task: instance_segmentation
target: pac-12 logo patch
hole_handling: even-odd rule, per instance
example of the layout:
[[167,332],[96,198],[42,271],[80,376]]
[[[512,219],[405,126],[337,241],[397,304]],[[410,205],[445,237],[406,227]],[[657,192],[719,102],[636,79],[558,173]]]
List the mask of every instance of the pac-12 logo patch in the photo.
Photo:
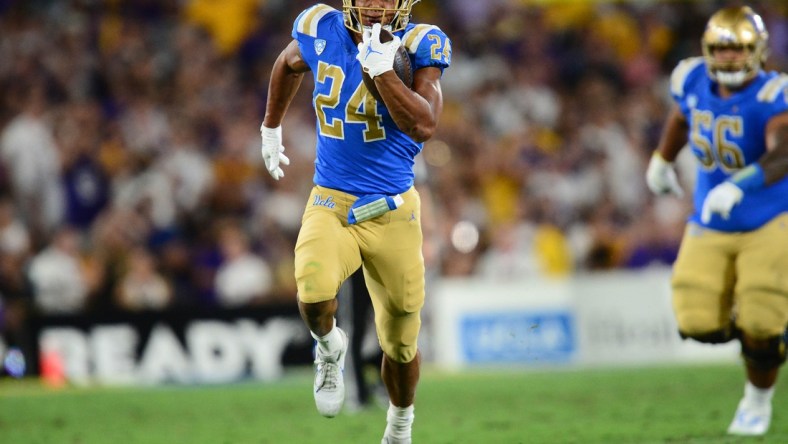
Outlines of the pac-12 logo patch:
[[324,50],[326,46],[326,41],[323,39],[317,39],[314,41],[314,45],[315,51],[317,55],[321,55]]

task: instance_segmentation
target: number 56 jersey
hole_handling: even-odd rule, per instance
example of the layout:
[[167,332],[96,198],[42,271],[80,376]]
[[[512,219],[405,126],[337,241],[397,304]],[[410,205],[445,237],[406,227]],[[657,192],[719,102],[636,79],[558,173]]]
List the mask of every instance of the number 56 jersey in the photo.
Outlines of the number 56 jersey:
[[703,57],[682,60],[671,74],[671,94],[683,113],[689,125],[689,145],[698,162],[696,187],[693,198],[695,210],[689,221],[718,231],[729,232],[751,231],[760,227],[781,213],[788,211],[788,178],[784,178],[772,185],[746,192],[741,202],[732,209],[729,219],[724,219],[718,215],[713,216],[709,224],[703,224],[700,219],[700,213],[705,197],[711,189],[744,167],[757,161],[766,152],[765,131],[768,120],[777,114],[788,112],[788,75],[762,71],[745,87],[724,99],[717,94],[715,83],[709,78]]
[[[303,11],[295,20],[292,35],[297,42],[303,59],[310,67],[314,77],[313,104],[317,119],[316,126],[317,139],[314,184],[358,195],[377,193],[393,195],[408,190],[414,183],[413,165],[415,156],[422,150],[422,144],[416,142],[398,128],[383,103],[378,101],[369,93],[362,80],[360,63],[356,59],[358,51],[349,31],[344,25],[342,12],[323,4],[318,4]],[[437,26],[409,23],[405,29],[395,33],[407,49],[414,72],[423,67],[435,67],[443,71],[451,62],[451,42]]]

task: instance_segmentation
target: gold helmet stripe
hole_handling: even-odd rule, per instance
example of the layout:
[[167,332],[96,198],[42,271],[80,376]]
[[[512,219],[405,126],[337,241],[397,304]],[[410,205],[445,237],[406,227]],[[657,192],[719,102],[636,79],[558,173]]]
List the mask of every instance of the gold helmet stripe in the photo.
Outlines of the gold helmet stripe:
[[[762,86],[757,95],[757,99],[759,102],[768,103],[774,102],[782,91],[788,88],[788,74],[782,74],[770,80]],[[788,91],[786,91],[786,100],[788,100]]]
[[298,23],[296,28],[298,32],[313,37],[317,37],[317,29],[319,22],[325,15],[334,10],[334,8],[324,4],[319,3],[308,10],[302,16]]
[[416,52],[421,41],[428,32],[434,29],[439,29],[438,26],[423,24],[416,25],[409,31],[404,34],[402,39],[406,48],[411,54]]
[[673,71],[670,78],[670,86],[672,94],[678,96],[682,96],[686,79],[690,72],[704,61],[703,57],[693,57],[682,60]]

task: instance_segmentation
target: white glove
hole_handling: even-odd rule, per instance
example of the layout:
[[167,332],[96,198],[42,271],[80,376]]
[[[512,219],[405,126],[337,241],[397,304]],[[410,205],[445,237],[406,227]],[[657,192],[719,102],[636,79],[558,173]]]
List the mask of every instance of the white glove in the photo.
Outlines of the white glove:
[[364,71],[372,78],[382,74],[393,69],[393,63],[396,52],[401,45],[400,37],[394,36],[392,40],[384,43],[380,42],[381,25],[377,23],[373,25],[371,32],[364,31],[362,38],[363,40],[357,47],[359,52],[356,57],[361,64]]
[[646,181],[649,188],[653,193],[658,195],[665,194],[672,194],[678,197],[682,197],[684,193],[682,188],[679,183],[672,163],[668,162],[655,150],[652,156],[647,169],[646,176]]
[[709,223],[713,213],[720,214],[723,219],[729,219],[731,209],[742,200],[744,192],[736,185],[729,181],[725,181],[714,187],[707,195],[704,201],[702,209],[701,219],[703,223]]
[[268,128],[262,125],[260,127],[262,138],[262,147],[261,151],[265,162],[266,167],[269,173],[275,180],[279,180],[284,174],[280,164],[289,165],[290,161],[283,153],[285,148],[282,144],[282,133],[281,126],[274,128]]

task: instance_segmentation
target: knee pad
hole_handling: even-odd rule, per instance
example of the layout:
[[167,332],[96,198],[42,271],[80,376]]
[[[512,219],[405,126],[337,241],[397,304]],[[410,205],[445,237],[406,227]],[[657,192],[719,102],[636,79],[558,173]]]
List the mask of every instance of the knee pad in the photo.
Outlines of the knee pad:
[[713,331],[711,332],[699,334],[690,334],[680,331],[678,332],[683,340],[689,338],[702,343],[713,344],[720,344],[729,342],[740,337],[740,332],[735,325],[732,325],[727,328]]
[[762,370],[770,370],[781,366],[786,360],[786,347],[785,334],[768,338],[768,345],[764,348],[755,349],[748,346],[744,340],[741,340],[742,354],[747,364]]

